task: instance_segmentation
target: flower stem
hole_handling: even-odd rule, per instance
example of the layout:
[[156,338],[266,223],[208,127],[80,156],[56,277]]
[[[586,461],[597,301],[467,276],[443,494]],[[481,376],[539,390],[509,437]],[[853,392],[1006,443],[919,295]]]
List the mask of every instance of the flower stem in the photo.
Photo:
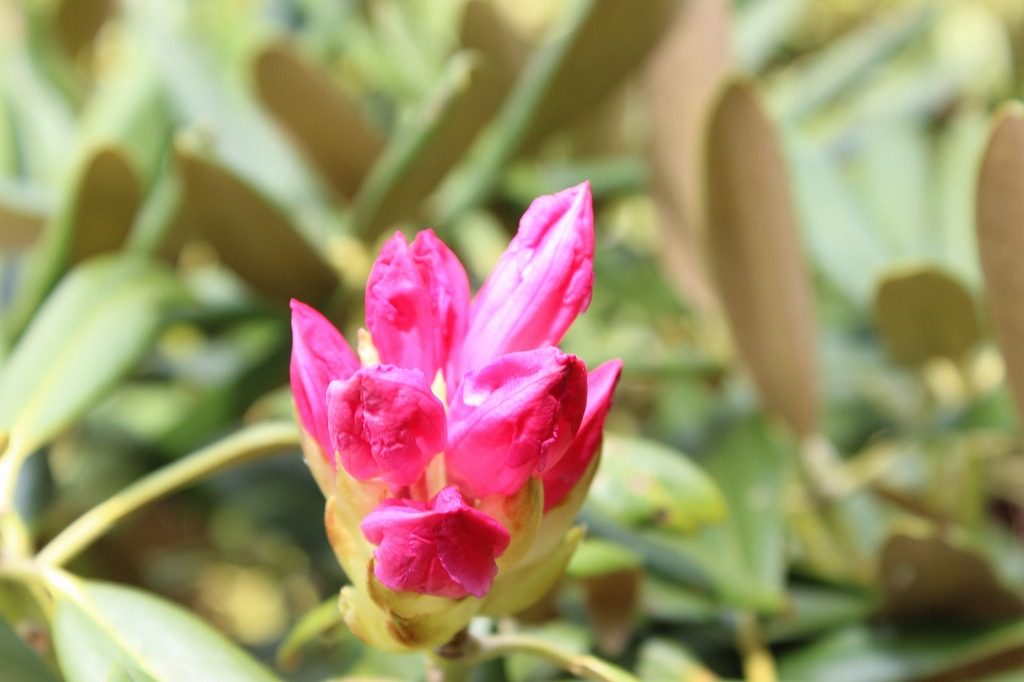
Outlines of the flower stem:
[[37,558],[40,563],[49,566],[61,566],[75,557],[129,514],[195,481],[224,469],[299,445],[299,433],[292,422],[268,422],[247,427],[186,457],[156,471],[142,478],[88,511],[70,525],[41,550]]
[[737,644],[741,652],[743,661],[744,678],[749,682],[776,682],[777,678],[774,661],[770,652],[764,644],[754,615],[747,613],[740,616],[737,631]]
[[[432,660],[440,659],[456,667],[449,669],[439,667],[441,677],[428,677],[429,682],[457,682],[467,679],[470,671],[477,665],[499,657],[519,653],[537,656],[582,679],[598,682],[638,682],[637,678],[623,669],[593,656],[564,650],[540,638],[519,634],[503,634],[480,638],[469,638],[463,647],[463,652],[460,656],[449,658],[441,654],[432,654]],[[447,674],[463,676],[443,676]]]

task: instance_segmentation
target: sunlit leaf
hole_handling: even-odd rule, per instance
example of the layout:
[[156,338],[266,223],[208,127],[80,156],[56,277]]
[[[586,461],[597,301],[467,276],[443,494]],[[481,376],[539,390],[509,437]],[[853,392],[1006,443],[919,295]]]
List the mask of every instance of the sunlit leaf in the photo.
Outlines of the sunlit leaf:
[[690,533],[702,526],[720,521],[726,514],[722,493],[704,471],[685,455],[655,442],[606,433],[601,464],[592,486],[588,503],[618,521],[633,526],[657,526]]
[[359,191],[353,211],[353,221],[358,231],[367,234],[376,234],[399,220],[415,216],[420,202],[435,188],[473,142],[477,133],[489,120],[501,95],[493,68],[485,61],[466,53],[460,53],[454,57],[439,87],[428,102],[415,112],[402,131],[391,140]]
[[1000,670],[999,655],[1018,652],[1024,644],[1024,620],[1000,625],[971,627],[938,623],[895,629],[888,627],[874,629],[861,625],[845,629],[782,657],[780,664],[780,678],[796,680],[828,680],[832,682],[889,682],[893,680],[922,679],[944,673],[949,680],[964,679],[957,671],[977,670],[987,660],[994,662],[989,672]]
[[11,433],[11,446],[30,451],[45,443],[88,409],[137,363],[164,320],[165,307],[181,295],[176,284],[165,271],[140,259],[107,257],[92,260],[80,266],[65,278],[46,302],[0,371],[0,430]]
[[138,590],[105,583],[80,581],[69,576],[61,576],[54,622],[54,642],[61,668],[69,682],[107,682],[111,679],[136,680],[135,671],[155,682],[177,682],[181,680],[240,681],[273,680],[277,678],[210,627],[180,607]]

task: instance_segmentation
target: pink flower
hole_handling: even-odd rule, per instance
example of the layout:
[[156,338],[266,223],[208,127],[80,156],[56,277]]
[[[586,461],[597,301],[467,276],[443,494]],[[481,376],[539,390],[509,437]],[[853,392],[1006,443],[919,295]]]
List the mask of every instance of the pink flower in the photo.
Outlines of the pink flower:
[[544,488],[544,510],[548,511],[561,503],[583,475],[601,444],[604,422],[612,403],[612,396],[621,374],[622,360],[612,360],[601,365],[587,375],[588,383],[586,408],[582,422],[575,439],[563,457],[543,474],[542,480]]
[[359,370],[348,379],[331,381],[327,391],[327,418],[332,451],[337,452],[343,467],[357,479],[364,480],[380,476],[392,490],[411,485],[420,478],[430,459],[443,449],[446,436],[446,422],[444,406],[432,393],[422,373],[416,369],[404,369],[388,365],[379,365]]
[[572,188],[534,200],[520,221],[519,231],[474,300],[462,360],[465,371],[476,368],[505,353],[557,344],[576,317],[589,306],[593,284],[593,261],[594,241],[592,199],[588,182]]
[[293,345],[290,366],[290,376],[292,391],[299,417],[304,429],[314,437],[329,461],[334,462],[334,450],[330,442],[326,412],[326,396],[328,385],[332,380],[346,378],[359,368],[359,362],[355,354],[335,327],[318,312],[301,302],[291,300]]
[[[536,546],[537,516],[559,505],[573,514],[562,502],[581,485],[600,445],[603,424],[621,368],[621,361],[607,362],[589,375],[582,360],[555,347],[574,320],[589,304],[593,282],[593,217],[589,184],[535,199],[521,220],[519,231],[473,301],[466,274],[455,255],[430,230],[419,233],[410,244],[400,232],[386,242],[369,276],[365,300],[368,339],[362,365],[338,331],[318,313],[296,300],[292,304],[293,345],[291,379],[299,420],[320,448],[306,457],[329,498],[331,541],[354,581],[391,620],[391,632],[430,639],[434,622],[415,619],[417,601],[407,603],[401,595],[411,593],[453,598],[486,595],[498,570],[496,561],[510,544],[510,528],[520,542],[503,560],[502,572],[515,566]],[[543,575],[530,590],[541,590],[559,574],[534,558]],[[357,572],[371,559],[378,586]],[[558,530],[549,542],[554,548],[566,529]]]
[[487,593],[497,572],[496,558],[502,554],[510,541],[509,534],[496,520],[468,505],[454,485],[443,489],[427,503],[410,500],[387,500],[365,517],[360,527],[369,541],[378,546],[374,553],[374,574],[381,583],[395,591],[410,591],[454,598],[460,598],[470,594],[481,598]]
[[587,382],[585,365],[579,359],[550,346],[534,350],[508,354],[465,376],[450,405],[450,431],[446,454],[446,464],[450,477],[474,498],[493,494],[513,495],[532,475],[539,475],[556,463],[572,442],[581,423],[587,399]]
[[366,292],[366,311],[367,325],[383,362],[421,370],[429,382],[460,351],[467,324],[470,294],[467,276],[456,256],[430,230],[419,232],[411,246],[399,232],[385,244],[370,274]]

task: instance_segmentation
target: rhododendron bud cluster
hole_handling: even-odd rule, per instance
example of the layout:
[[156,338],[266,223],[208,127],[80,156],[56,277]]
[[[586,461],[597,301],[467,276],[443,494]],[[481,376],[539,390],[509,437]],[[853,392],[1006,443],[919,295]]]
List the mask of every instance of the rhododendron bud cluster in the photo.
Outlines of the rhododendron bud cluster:
[[460,260],[429,230],[420,232],[411,243],[398,233],[386,243],[372,269],[366,289],[366,330],[360,331],[357,353],[322,315],[299,301],[292,301],[292,390],[305,437],[307,461],[327,499],[326,525],[333,548],[353,584],[342,591],[342,608],[351,629],[368,642],[388,650],[442,645],[479,613],[494,615],[516,612],[528,606],[556,583],[582,534],[571,526],[594,473],[604,420],[622,366],[616,359],[589,371],[584,362],[556,346],[577,315],[589,305],[593,282],[594,212],[588,183],[534,201],[521,220],[518,232],[475,298]]

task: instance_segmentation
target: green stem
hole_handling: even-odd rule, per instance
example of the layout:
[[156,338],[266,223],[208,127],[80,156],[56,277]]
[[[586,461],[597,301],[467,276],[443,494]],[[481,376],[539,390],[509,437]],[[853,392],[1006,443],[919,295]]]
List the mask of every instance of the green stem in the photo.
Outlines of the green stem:
[[32,550],[32,543],[24,521],[17,512],[15,500],[20,473],[31,452],[19,446],[18,440],[8,440],[7,434],[0,434],[0,488],[0,556],[27,558]]
[[270,422],[247,427],[174,463],[147,475],[85,513],[63,531],[41,550],[37,558],[40,563],[49,566],[61,566],[76,556],[129,514],[193,482],[226,468],[262,457],[299,444],[299,433],[292,422]]
[[[475,666],[496,658],[513,654],[527,654],[539,657],[580,678],[597,682],[638,682],[638,678],[618,667],[593,656],[564,650],[543,639],[527,635],[517,634],[502,634],[479,639],[470,639],[465,646],[465,653],[459,657],[446,659],[448,665],[456,666],[453,670],[455,675],[461,674],[465,677],[436,677],[430,682],[441,681],[447,682],[468,679],[468,673]],[[433,660],[446,658],[433,654]]]
[[749,682],[776,682],[777,678],[775,663],[770,651],[764,644],[758,624],[753,614],[746,613],[741,615],[737,629],[737,644],[741,652],[743,661],[744,678]]

